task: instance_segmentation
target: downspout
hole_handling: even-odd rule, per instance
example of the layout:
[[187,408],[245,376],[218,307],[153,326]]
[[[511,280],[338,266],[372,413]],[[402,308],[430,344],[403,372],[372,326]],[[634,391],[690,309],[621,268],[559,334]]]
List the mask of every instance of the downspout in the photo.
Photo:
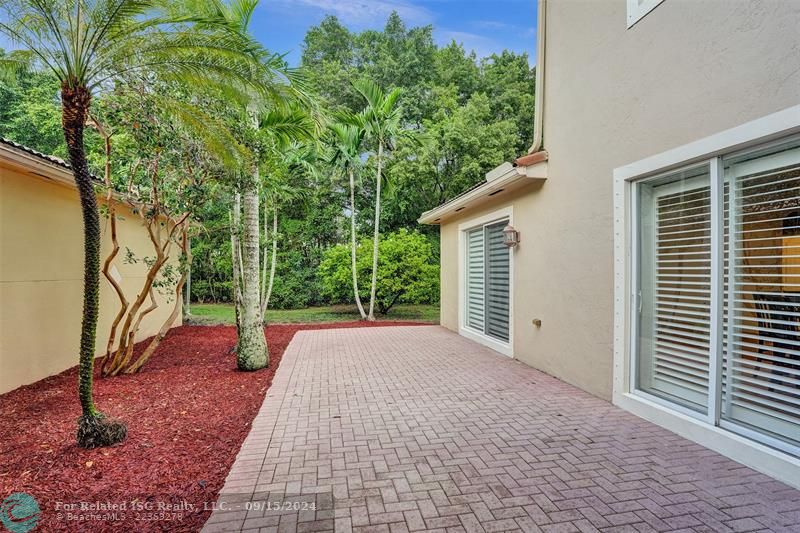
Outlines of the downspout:
[[545,74],[545,52],[546,30],[546,0],[538,0],[537,25],[537,54],[536,65],[535,94],[534,139],[533,144],[527,153],[532,154],[542,149],[543,111],[544,82]]

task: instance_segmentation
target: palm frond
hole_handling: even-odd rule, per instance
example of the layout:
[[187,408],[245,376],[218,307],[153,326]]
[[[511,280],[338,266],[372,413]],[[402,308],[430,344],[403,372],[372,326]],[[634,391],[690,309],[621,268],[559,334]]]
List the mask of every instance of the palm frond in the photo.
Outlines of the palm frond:
[[31,52],[23,50],[16,50],[0,56],[0,83],[4,83],[8,85],[15,85],[20,78],[30,69],[33,59]]

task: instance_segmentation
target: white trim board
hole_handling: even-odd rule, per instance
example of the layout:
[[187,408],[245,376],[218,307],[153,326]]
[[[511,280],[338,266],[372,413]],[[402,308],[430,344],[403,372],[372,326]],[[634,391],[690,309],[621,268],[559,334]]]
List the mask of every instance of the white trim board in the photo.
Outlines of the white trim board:
[[665,0],[627,0],[627,28],[629,29],[651,11]]
[[635,340],[632,312],[636,304],[635,284],[636,270],[636,251],[634,182],[705,160],[710,161],[723,154],[727,155],[800,132],[800,104],[690,143],[615,169],[613,173],[614,232],[614,300],[613,403],[637,415],[722,454],[795,487],[800,488],[800,458],[793,456],[697,418],[693,417],[634,392],[631,371],[634,364],[631,357]]
[[514,357],[514,260],[515,248],[510,249],[509,268],[510,287],[509,292],[509,339],[508,344],[467,327],[464,306],[466,296],[465,291],[466,280],[465,275],[465,257],[466,253],[465,242],[466,231],[470,229],[497,221],[507,219],[509,224],[513,225],[513,206],[509,205],[482,216],[473,218],[460,223],[458,227],[458,326],[459,334],[474,341],[509,357]]

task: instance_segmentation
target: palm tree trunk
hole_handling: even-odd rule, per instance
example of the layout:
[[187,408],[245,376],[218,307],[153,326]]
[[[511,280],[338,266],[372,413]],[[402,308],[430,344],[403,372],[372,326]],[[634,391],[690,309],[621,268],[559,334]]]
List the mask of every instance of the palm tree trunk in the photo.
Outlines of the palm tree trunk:
[[[186,278],[186,282],[184,292],[185,300],[184,302],[183,315],[187,317],[191,315],[191,307],[190,309],[191,301],[191,260],[189,260],[187,266]],[[191,257],[191,239],[187,237],[187,248],[189,253],[187,257]]]
[[238,341],[237,354],[237,366],[240,370],[249,371],[261,369],[268,365],[269,359],[268,351],[260,308],[259,273],[260,232],[259,215],[259,194],[255,185],[251,185],[242,192],[243,210],[243,264],[242,287],[242,306],[241,327]]
[[367,320],[371,321],[375,321],[374,312],[374,308],[376,295],[377,275],[378,261],[379,229],[381,206],[381,181],[383,146],[383,142],[378,143],[376,190],[375,209],[374,236],[373,247],[373,258],[369,312]]
[[261,309],[262,317],[266,320],[266,313],[273,288],[276,270],[277,256],[277,240],[278,218],[278,208],[276,203],[274,208],[273,215],[272,240],[272,249],[269,280],[263,300]]
[[263,216],[264,220],[263,224],[264,236],[264,243],[262,255],[264,259],[262,263],[261,280],[260,286],[261,292],[261,305],[262,315],[266,325],[265,309],[266,289],[267,285],[268,265],[266,259],[268,255],[268,249],[267,242],[269,238],[268,205],[266,198],[264,199],[264,211]]
[[360,297],[358,289],[356,251],[356,217],[355,194],[354,172],[351,167],[349,171],[351,222],[351,251],[352,267],[353,285],[355,300],[362,320],[367,319]]
[[84,230],[84,290],[79,359],[79,378],[78,389],[82,415],[79,421],[77,439],[80,446],[88,448],[108,445],[124,440],[127,434],[125,426],[120,423],[104,423],[102,414],[96,409],[93,399],[93,378],[97,324],[99,311],[100,249],[100,225],[97,201],[85,155],[84,138],[84,129],[91,98],[90,93],[86,87],[71,88],[65,83],[62,87],[62,126],[75,181],[79,194]]
[[241,291],[241,264],[239,240],[240,230],[241,202],[241,196],[238,190],[234,194],[234,202],[230,221],[232,261],[232,297],[234,305],[237,335],[241,332],[241,308],[242,304]]

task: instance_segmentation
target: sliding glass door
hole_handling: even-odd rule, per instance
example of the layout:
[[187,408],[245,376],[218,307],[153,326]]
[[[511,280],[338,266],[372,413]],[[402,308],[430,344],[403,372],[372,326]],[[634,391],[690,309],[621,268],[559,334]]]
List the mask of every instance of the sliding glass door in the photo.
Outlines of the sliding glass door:
[[726,229],[730,235],[726,265],[735,267],[726,271],[726,323],[725,356],[722,387],[722,418],[764,435],[800,446],[800,146],[780,145],[773,148],[754,152],[726,161],[725,169],[730,195]]
[[708,394],[711,262],[710,193],[708,165],[697,169],[682,171],[641,185],[639,201],[641,209],[640,244],[641,257],[640,296],[642,312],[640,321],[638,383],[640,389],[672,400],[691,409],[705,412]]
[[725,157],[721,157],[636,184],[636,242],[637,250],[634,322],[636,329],[633,381],[636,389],[695,416],[800,456],[800,142],[795,140]]
[[510,251],[503,242],[502,231],[508,221],[504,220],[467,230],[466,235],[466,250],[465,325],[476,332],[504,342],[509,342],[510,262]]

